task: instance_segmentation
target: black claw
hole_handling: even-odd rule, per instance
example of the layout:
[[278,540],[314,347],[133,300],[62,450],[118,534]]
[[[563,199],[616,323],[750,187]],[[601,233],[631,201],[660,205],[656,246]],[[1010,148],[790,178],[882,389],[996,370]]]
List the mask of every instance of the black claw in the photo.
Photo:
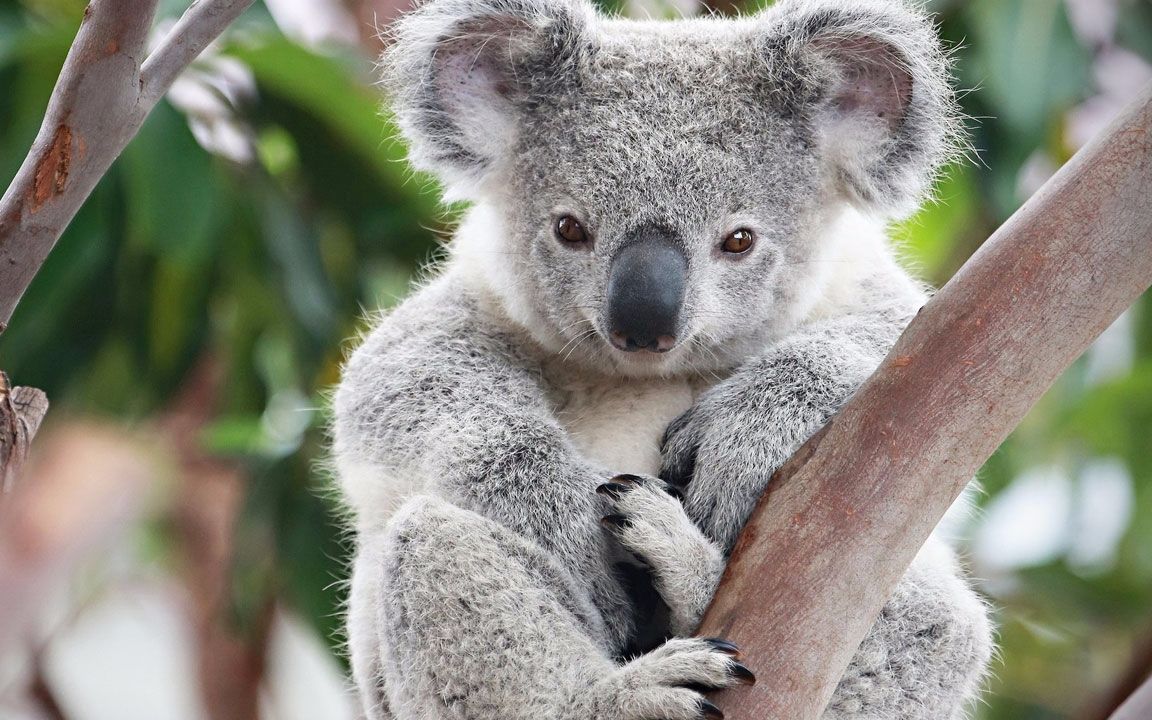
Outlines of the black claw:
[[596,493],[609,497],[614,500],[618,500],[622,494],[630,489],[629,486],[615,482],[611,482],[600,485],[596,489]]
[[738,646],[726,640],[719,638],[704,638],[703,640],[711,646],[717,651],[735,658],[741,657],[741,652]]
[[601,524],[612,529],[624,529],[631,526],[631,520],[627,516],[618,514],[610,514],[601,519]]
[[699,702],[699,710],[702,718],[709,720],[723,720],[724,714],[719,708],[708,700],[701,698]]
[[730,675],[735,678],[738,684],[747,685],[755,685],[756,678],[753,672],[743,664],[738,662],[733,663],[729,670]]
[[610,482],[613,483],[628,485],[637,485],[643,483],[643,478],[640,476],[632,474],[621,474],[612,478]]

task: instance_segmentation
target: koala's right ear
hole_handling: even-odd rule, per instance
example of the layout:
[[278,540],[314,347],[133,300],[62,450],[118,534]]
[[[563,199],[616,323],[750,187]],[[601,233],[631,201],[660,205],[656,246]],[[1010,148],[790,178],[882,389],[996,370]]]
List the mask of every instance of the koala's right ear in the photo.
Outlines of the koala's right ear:
[[468,197],[473,187],[502,159],[514,141],[521,109],[533,90],[563,82],[573,73],[585,48],[586,27],[594,20],[594,11],[581,0],[430,0],[396,22],[392,44],[383,57],[384,83],[391,93],[397,121],[410,146],[409,160],[417,167],[437,174],[452,196]]

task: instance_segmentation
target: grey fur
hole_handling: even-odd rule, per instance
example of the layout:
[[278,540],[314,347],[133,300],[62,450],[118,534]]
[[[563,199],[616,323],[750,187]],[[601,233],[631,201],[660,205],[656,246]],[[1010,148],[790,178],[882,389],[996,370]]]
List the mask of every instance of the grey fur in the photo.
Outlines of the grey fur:
[[[720,645],[678,638],[624,661],[646,632],[690,634],[711,596],[733,540],[774,469],[838,408],[876,366],[925,295],[897,265],[879,229],[883,220],[914,208],[955,143],[957,121],[943,57],[927,17],[894,0],[787,0],[752,18],[646,22],[602,18],[580,0],[431,0],[399,22],[385,72],[414,165],[437,172],[450,194],[475,201],[439,274],[378,324],[348,361],[335,401],[335,457],[360,536],[347,626],[354,673],[369,718],[629,718],[699,718],[707,707],[691,684],[722,688],[742,675]],[[958,718],[975,692],[992,647],[985,608],[964,582],[949,550],[933,540],[911,568],[841,682],[825,718]],[[611,259],[640,229],[657,225],[687,257],[688,277],[676,348],[663,355],[619,352],[605,341],[604,298]],[[565,246],[552,233],[562,214],[576,215],[594,239],[584,247]],[[754,230],[758,242],[746,256],[726,257],[717,246],[736,227]],[[668,613],[644,605],[632,554],[643,560]],[[639,474],[623,488],[596,489],[620,472]],[[668,494],[655,473],[683,486],[683,504]],[[624,516],[603,529],[604,514]]]

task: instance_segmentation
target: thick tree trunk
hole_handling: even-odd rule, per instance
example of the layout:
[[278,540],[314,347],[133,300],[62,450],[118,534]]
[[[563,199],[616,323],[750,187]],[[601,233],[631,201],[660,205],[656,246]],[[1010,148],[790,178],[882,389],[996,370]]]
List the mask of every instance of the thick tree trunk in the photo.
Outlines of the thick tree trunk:
[[775,477],[740,538],[715,599],[703,621],[700,633],[730,638],[744,648],[748,664],[764,681],[749,689],[724,692],[718,700],[730,720],[814,720],[821,715],[853,653],[917,551],[972,476],[1070,363],[1152,283],[1152,94],[1151,87],[1101,137],[1077,154],[1044,188],[1011,218],[919,313],[880,368],[840,412]]

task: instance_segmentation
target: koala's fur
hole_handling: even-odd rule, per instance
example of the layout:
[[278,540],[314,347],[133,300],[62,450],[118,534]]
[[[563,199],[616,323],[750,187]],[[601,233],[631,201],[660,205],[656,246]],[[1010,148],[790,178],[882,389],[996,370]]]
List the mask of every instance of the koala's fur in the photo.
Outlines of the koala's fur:
[[[742,524],[773,472],[874,370],[925,297],[923,289],[896,264],[884,232],[886,221],[915,209],[954,146],[959,126],[944,58],[928,18],[896,0],[785,0],[753,17],[660,22],[601,17],[582,0],[429,0],[398,23],[385,74],[414,165],[438,174],[450,196],[474,202],[438,275],[378,323],[349,360],[335,400],[335,452],[342,488],[356,516],[358,545],[347,626],[354,673],[369,719],[685,720],[716,715],[697,687],[724,687],[748,678],[725,644],[690,638]],[[949,548],[935,538],[923,549],[857,653],[825,718],[954,720],[974,695],[992,648],[986,609],[964,581]],[[657,228],[685,257],[687,278],[674,349],[664,354],[619,351],[606,342],[605,295],[612,259],[645,228]],[[578,248],[562,244],[552,233],[561,214],[578,217],[593,241]],[[722,237],[739,227],[756,233],[754,249],[736,259],[719,252]],[[636,476],[601,487],[620,472]]]

